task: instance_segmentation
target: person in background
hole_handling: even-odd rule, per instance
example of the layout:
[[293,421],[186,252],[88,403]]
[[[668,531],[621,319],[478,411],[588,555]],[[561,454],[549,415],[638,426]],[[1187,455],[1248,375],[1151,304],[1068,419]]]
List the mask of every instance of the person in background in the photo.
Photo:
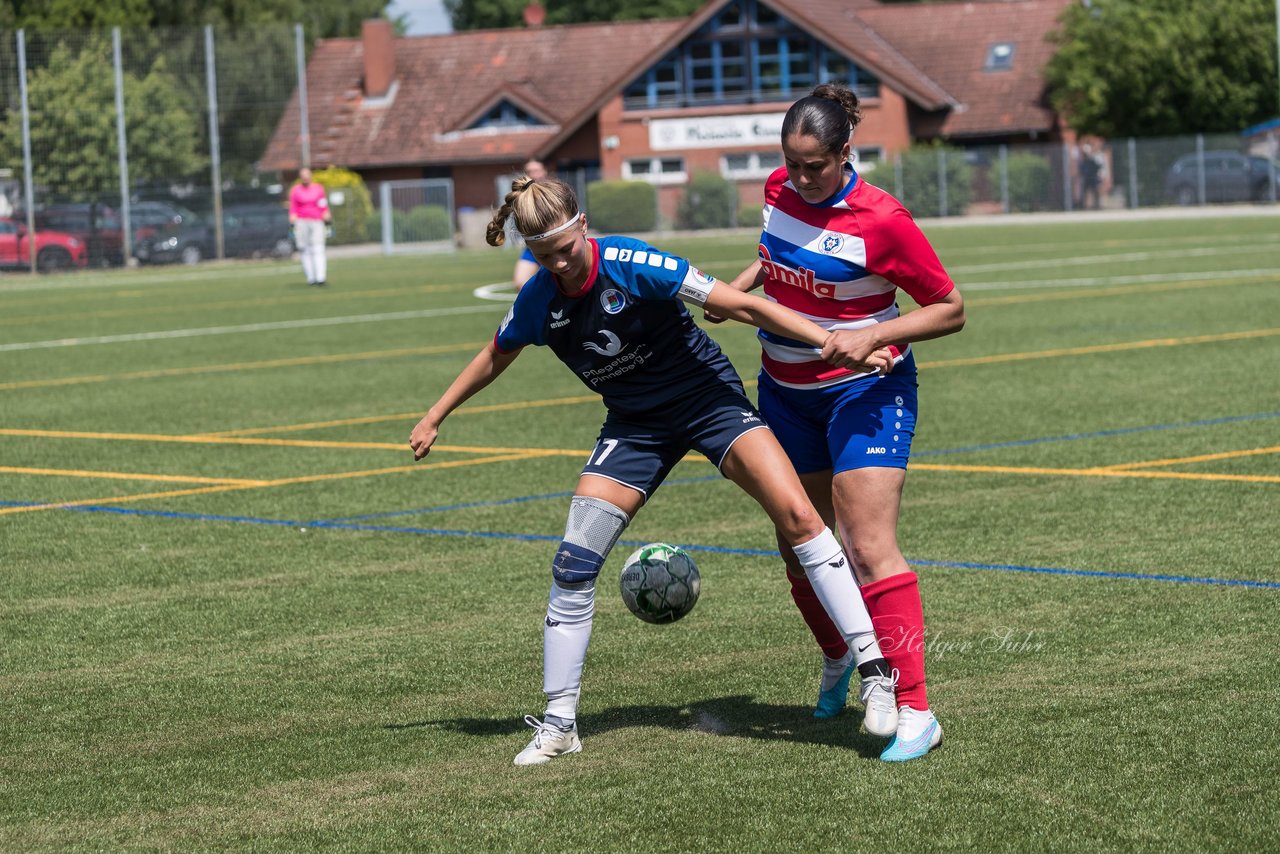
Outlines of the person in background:
[[[523,286],[539,269],[538,262],[526,244],[515,264],[512,278],[514,289],[518,293]],[[523,166],[525,176],[535,181],[543,180],[549,175],[544,165],[539,159],[530,159]]]
[[[790,106],[780,133],[784,164],[767,179],[764,195],[764,225],[756,261],[731,283],[744,292],[763,285],[767,297],[820,325],[831,334],[821,348],[763,329],[758,334],[763,348],[758,397],[760,410],[794,465],[809,496],[828,525],[838,528],[885,656],[897,676],[898,727],[894,738],[880,755],[884,761],[904,761],[922,756],[941,743],[942,731],[926,700],[924,664],[924,620],[917,580],[898,547],[897,524],[917,410],[916,367],[910,344],[958,332],[965,322],[962,297],[906,208],[889,194],[859,178],[849,161],[852,135],[860,119],[857,95],[843,85],[824,84]],[[843,708],[856,652],[837,631],[786,540],[778,537],[794,600],[826,658],[815,717],[831,717]],[[896,364],[890,373],[869,372],[865,359],[887,346]],[[900,288],[921,307],[901,316],[896,302]]]
[[1100,187],[1103,167],[1103,163],[1100,153],[1095,152],[1092,144],[1086,143],[1081,147],[1078,168],[1080,183],[1080,194],[1078,202],[1081,209],[1092,209],[1096,210],[1100,208]]
[[289,206],[289,218],[294,234],[307,284],[313,286],[325,286],[327,269],[325,250],[327,231],[332,219],[326,192],[323,186],[313,181],[311,169],[304,167],[299,172],[298,181],[290,191]]

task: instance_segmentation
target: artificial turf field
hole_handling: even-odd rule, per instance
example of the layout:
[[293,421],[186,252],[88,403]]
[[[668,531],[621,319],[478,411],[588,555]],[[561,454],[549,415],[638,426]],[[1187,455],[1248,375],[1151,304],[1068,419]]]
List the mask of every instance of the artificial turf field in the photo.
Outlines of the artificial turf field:
[[[925,227],[967,300],[969,322],[962,334],[918,345],[922,407],[899,531],[903,551],[922,577],[931,700],[946,732],[942,748],[919,762],[885,766],[853,709],[831,722],[811,718],[820,658],[792,604],[765,516],[703,460],[684,461],[629,528],[602,578],[580,712],[584,751],[536,769],[510,765],[530,734],[521,716],[541,713],[541,637],[551,554],[562,533],[567,500],[604,409],[545,349],[527,351],[504,377],[448,419],[433,454],[415,465],[405,440],[421,413],[491,335],[508,304],[472,293],[510,274],[511,252],[331,259],[329,288],[307,288],[295,263],[255,263],[0,280],[0,850],[156,848],[731,851],[956,849],[1263,850],[1280,844],[1280,218],[1261,216]],[[627,547],[661,539],[689,547],[702,570],[702,601],[682,623],[651,627],[626,612],[614,581]],[[724,279],[752,258],[754,234],[658,240]],[[728,323],[710,329],[748,381],[759,366],[753,329]]]

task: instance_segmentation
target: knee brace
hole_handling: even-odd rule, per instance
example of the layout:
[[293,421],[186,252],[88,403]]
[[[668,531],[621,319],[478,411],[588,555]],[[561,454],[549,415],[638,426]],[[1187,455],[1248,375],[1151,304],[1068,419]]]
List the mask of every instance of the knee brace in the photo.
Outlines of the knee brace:
[[580,496],[573,496],[564,537],[552,562],[553,579],[562,586],[592,586],[610,551],[629,522],[628,516],[619,508],[604,500]]

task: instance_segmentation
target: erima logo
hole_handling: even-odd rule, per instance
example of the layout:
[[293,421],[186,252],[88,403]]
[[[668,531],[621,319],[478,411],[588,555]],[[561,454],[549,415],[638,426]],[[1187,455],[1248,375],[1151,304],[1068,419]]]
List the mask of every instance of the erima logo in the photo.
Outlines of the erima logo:
[[742,411],[741,413],[743,417],[741,423],[759,422],[760,418],[755,413],[747,411]]
[[564,310],[557,312],[553,311],[550,313],[552,320],[550,324],[550,328],[554,329],[562,327],[570,323],[570,319],[563,319]]
[[617,335],[608,330],[602,330],[597,333],[606,337],[608,343],[603,348],[593,342],[584,342],[583,347],[598,354],[611,357],[619,354],[624,347]]
[[560,621],[553,620],[548,616],[545,621],[545,625],[550,628],[554,628],[560,625]]
[[841,568],[845,566],[845,561],[844,557],[841,557],[836,560],[828,563],[828,565],[834,568]]

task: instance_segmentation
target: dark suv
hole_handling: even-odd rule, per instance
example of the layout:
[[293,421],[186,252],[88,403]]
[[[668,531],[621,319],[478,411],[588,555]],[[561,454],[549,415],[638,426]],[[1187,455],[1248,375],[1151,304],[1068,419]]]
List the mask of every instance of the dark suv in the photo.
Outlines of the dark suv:
[[[1263,157],[1251,156],[1229,151],[1207,151],[1203,153],[1204,202],[1237,202],[1270,200],[1273,179],[1280,188],[1280,168]],[[1166,198],[1181,205],[1191,205],[1199,202],[1201,155],[1189,153],[1175,161],[1166,174]]]
[[[223,209],[224,250],[227,257],[288,257],[294,250],[288,214],[283,206],[274,204],[233,205]],[[143,263],[166,263],[179,262],[193,264],[205,259],[216,257],[215,232],[209,217],[190,219],[163,229],[151,236],[140,240],[134,248],[134,255]]]

